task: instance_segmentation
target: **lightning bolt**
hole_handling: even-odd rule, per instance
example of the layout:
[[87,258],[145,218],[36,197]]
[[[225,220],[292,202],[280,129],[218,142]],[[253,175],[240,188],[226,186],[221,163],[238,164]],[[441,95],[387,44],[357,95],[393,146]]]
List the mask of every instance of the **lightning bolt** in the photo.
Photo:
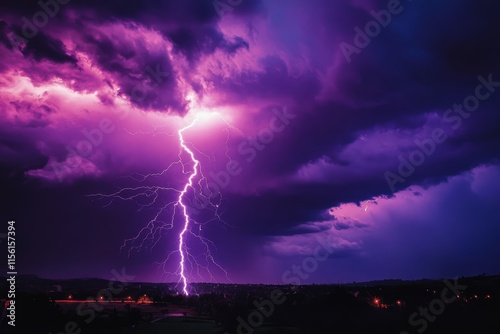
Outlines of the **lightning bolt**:
[[179,236],[179,251],[181,260],[179,265],[180,267],[180,274],[183,285],[183,292],[186,296],[189,294],[187,290],[187,279],[185,273],[185,265],[184,242],[184,235],[188,230],[189,226],[190,218],[188,214],[186,205],[183,202],[184,197],[189,187],[193,187],[193,179],[197,176],[198,172],[198,167],[200,163],[196,158],[192,150],[191,151],[184,141],[183,132],[186,130],[194,126],[197,120],[196,118],[191,124],[179,130],[178,132],[180,144],[184,151],[187,152],[193,162],[194,162],[193,171],[189,177],[187,182],[180,194],[177,202],[174,207],[181,206],[182,208],[182,213],[184,217],[184,226]]
[[[216,262],[210,249],[215,249],[215,245],[201,234],[202,226],[215,220],[229,226],[222,218],[219,209],[222,199],[214,200],[211,193],[207,195],[202,192],[203,187],[207,186],[208,182],[201,168],[201,161],[197,159],[196,154],[202,155],[211,162],[215,157],[215,149],[210,156],[200,151],[190,142],[185,139],[184,134],[191,129],[208,114],[203,115],[197,115],[192,122],[177,131],[177,135],[180,147],[177,160],[173,162],[161,172],[144,175],[137,175],[131,179],[143,184],[136,187],[126,187],[109,194],[92,194],[88,196],[110,200],[103,206],[110,206],[115,200],[130,201],[136,201],[139,206],[138,212],[147,207],[160,204],[161,200],[167,197],[162,195],[163,192],[176,193],[175,199],[161,204],[152,219],[139,232],[135,237],[125,240],[121,248],[129,247],[128,256],[134,251],[146,249],[149,244],[151,249],[157,245],[164,231],[173,229],[178,216],[182,216],[182,227],[178,236],[178,246],[176,250],[171,251],[163,262],[159,263],[159,267],[167,277],[178,276],[178,283],[181,287],[181,293],[187,296],[189,295],[189,277],[195,276],[204,280],[202,272],[207,272],[213,282],[214,277],[211,271],[212,265],[224,274],[228,281],[231,281],[226,270]],[[203,197],[208,206],[204,208],[212,211],[214,218],[202,223],[195,220],[190,214],[190,209],[188,194],[190,190]],[[168,185],[164,186],[144,184],[152,179],[166,176],[171,169],[176,166],[180,166],[183,175],[189,175],[185,184],[179,189]],[[188,245],[188,237],[193,237],[192,241],[198,242],[203,248],[204,262],[200,262],[199,258],[194,255]],[[208,116],[219,116],[226,125],[225,156],[230,160],[228,144],[230,134],[229,129],[234,129],[241,133],[241,131],[230,124],[218,113],[212,113]],[[170,272],[166,269],[172,258],[178,254],[179,261],[176,272]],[[129,135],[144,135],[149,134],[144,132],[132,132],[125,130]],[[172,137],[175,133],[156,132],[155,130],[152,135],[164,134]],[[162,218],[169,210],[171,214],[167,221]],[[193,225],[198,227],[198,231],[192,229]],[[192,273],[195,268],[197,273]],[[186,156],[190,157],[185,161]]]

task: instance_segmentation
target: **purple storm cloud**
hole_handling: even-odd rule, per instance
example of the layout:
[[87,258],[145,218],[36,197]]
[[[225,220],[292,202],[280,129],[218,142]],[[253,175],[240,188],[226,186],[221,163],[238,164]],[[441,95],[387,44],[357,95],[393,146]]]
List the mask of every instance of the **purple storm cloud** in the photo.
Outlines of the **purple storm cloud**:
[[[318,283],[395,278],[433,278],[500,272],[498,260],[500,228],[497,207],[500,196],[500,23],[496,17],[498,3],[447,0],[442,2],[358,0],[354,1],[243,0],[239,1],[115,1],[45,0],[28,2],[10,1],[0,3],[0,174],[5,195],[0,216],[4,222],[14,219],[19,229],[19,260],[25,272],[47,277],[105,277],[111,269],[125,266],[139,280],[155,281],[178,280],[179,232],[190,251],[186,273],[189,281],[283,283],[282,272],[314,253],[319,242],[328,241],[333,253],[305,282]],[[182,203],[171,209],[184,185],[193,181]],[[194,223],[185,225],[177,215],[184,206]],[[184,150],[178,132],[183,129]],[[201,162],[196,166],[189,152]]]

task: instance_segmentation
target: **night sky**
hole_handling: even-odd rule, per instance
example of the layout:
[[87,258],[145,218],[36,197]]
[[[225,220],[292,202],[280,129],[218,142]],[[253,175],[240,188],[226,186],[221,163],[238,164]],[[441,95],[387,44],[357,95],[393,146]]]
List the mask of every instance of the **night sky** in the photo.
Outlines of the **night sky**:
[[182,147],[178,131],[200,164],[193,187],[186,190],[185,203],[191,219],[185,237],[188,282],[283,283],[282,273],[311,256],[318,245],[326,240],[335,251],[300,283],[335,283],[393,278],[416,279],[500,273],[500,221],[498,211],[500,199],[500,5],[492,1],[267,0],[47,1],[45,9],[35,1],[2,1],[0,8],[0,174],[2,194],[0,234],[7,230],[7,220],[16,220],[19,272],[50,278],[111,277],[111,271],[124,269],[137,280],[167,282],[179,280],[179,236],[183,226],[181,207],[174,204],[196,166]]

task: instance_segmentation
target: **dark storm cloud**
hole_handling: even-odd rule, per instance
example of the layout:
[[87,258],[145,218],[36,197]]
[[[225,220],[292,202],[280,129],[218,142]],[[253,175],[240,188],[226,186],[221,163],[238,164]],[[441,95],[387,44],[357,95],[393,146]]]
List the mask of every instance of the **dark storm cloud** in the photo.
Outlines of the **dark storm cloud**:
[[[106,2],[82,1],[75,1],[69,8],[88,8],[93,12],[94,18],[100,21],[129,20],[160,31],[174,44],[176,49],[192,62],[204,54],[211,54],[217,49],[221,49],[231,54],[242,47],[248,48],[248,43],[240,37],[236,37],[232,40],[227,40],[219,30],[217,23],[220,18],[212,2],[201,0],[180,1],[163,1],[128,3],[117,1]],[[232,13],[236,15],[250,15],[259,11],[259,1],[251,1],[233,9]]]
[[[62,42],[47,35],[40,31],[37,35],[30,39],[22,51],[25,56],[29,56],[33,57],[37,61],[41,61],[44,59],[58,63],[71,63],[76,64],[76,60],[74,56],[68,55]],[[16,27],[15,31],[16,31],[18,35],[22,35],[19,27]]]
[[[277,193],[268,193],[257,196],[230,195],[226,198],[224,216],[231,221],[238,221],[246,232],[261,235],[291,235],[296,234],[295,228],[306,222],[323,222],[328,220],[324,213],[330,208],[341,203],[348,203],[371,198],[375,194],[385,190],[386,182],[380,178],[372,178],[374,179],[355,182],[348,182],[347,186],[337,185],[295,185],[293,191]],[[260,210],[254,210],[257,206]]]
[[[447,2],[438,4],[421,2],[408,4],[401,17],[397,18],[358,55],[350,65],[341,66],[332,80],[337,88],[322,104],[309,97],[318,93],[320,87],[298,77],[296,86],[288,76],[286,66],[277,59],[267,64],[275,64],[266,73],[250,84],[245,84],[244,78],[236,78],[233,85],[243,84],[238,91],[226,83],[229,90],[247,98],[249,93],[258,96],[287,94],[304,98],[292,110],[299,115],[286,130],[257,157],[257,163],[250,166],[249,178],[266,175],[270,178],[295,172],[303,165],[323,157],[335,164],[349,166],[353,161],[342,161],[340,155],[347,145],[358,139],[361,133],[368,133],[376,129],[398,129],[402,136],[394,136],[391,144],[395,149],[391,154],[370,162],[371,166],[355,178],[345,180],[339,185],[318,185],[311,188],[297,186],[297,192],[306,192],[312,200],[295,201],[278,191],[277,198],[283,196],[283,202],[288,203],[292,213],[269,218],[277,224],[272,227],[249,225],[256,229],[279,229],[282,223],[294,224],[305,220],[314,221],[321,206],[335,205],[342,201],[358,201],[381,195],[391,195],[383,177],[383,168],[398,169],[398,154],[412,151],[397,151],[398,143],[406,131],[415,132],[424,126],[429,119],[428,113],[437,113],[441,118],[445,111],[474,93],[480,75],[486,77],[491,73],[496,82],[500,82],[499,62],[495,60],[500,57],[499,37],[500,29],[499,22],[493,17],[498,8],[498,3]],[[451,137],[420,167],[408,182],[426,185],[434,184],[484,163],[493,163],[498,160],[500,135],[499,92],[492,95],[455,133],[441,122],[440,124]],[[362,26],[373,18],[361,9],[346,9],[348,5],[328,3],[324,8],[324,22],[333,36],[351,43],[355,33],[352,28],[357,25]],[[247,219],[255,224],[266,221],[262,215],[254,212]],[[270,210],[272,199],[267,198],[259,203]],[[384,9],[385,2],[377,2],[372,8]],[[304,214],[305,207],[310,209],[310,214]],[[302,208],[300,213],[295,212],[298,205]],[[327,15],[333,15],[333,19],[325,20]],[[279,161],[271,158],[280,155]],[[347,16],[340,19],[339,13]],[[328,46],[326,39],[322,46]],[[261,196],[252,200],[260,201]],[[308,88],[311,93],[305,95]]]
[[13,48],[12,47],[12,44],[7,34],[8,34],[8,26],[7,22],[3,21],[0,21],[0,43],[2,44],[9,49]]
[[[26,21],[33,23],[33,14],[43,12],[43,7],[36,2],[25,3],[21,5],[10,1],[1,5],[8,20],[14,28],[14,33],[26,42],[22,51],[24,55],[38,61],[45,59],[58,63],[76,63],[74,56],[66,53],[64,45],[60,39],[62,30],[69,32],[72,39],[78,46],[78,51],[86,53],[105,71],[109,72],[114,78],[120,89],[120,94],[128,96],[131,102],[142,109],[164,110],[181,114],[186,113],[186,103],[179,91],[177,74],[173,71],[171,62],[165,50],[147,50],[147,42],[137,39],[130,41],[126,35],[110,35],[102,25],[111,24],[121,24],[132,30],[141,26],[163,34],[165,41],[172,42],[176,51],[187,58],[191,62],[196,62],[200,57],[211,54],[219,49],[230,55],[242,48],[249,48],[248,42],[239,36],[227,37],[220,32],[217,23],[220,17],[211,1],[193,0],[183,2],[175,1],[129,2],[114,1],[108,2],[75,0],[64,5],[57,5],[56,14],[48,18],[48,24],[39,28],[33,37],[25,38]],[[235,15],[251,15],[259,10],[259,0],[235,7],[231,13]],[[0,42],[9,48],[13,47],[9,41],[7,22],[2,22],[0,29]]]
[[[25,170],[32,168],[36,166],[42,167],[46,164],[47,160],[26,137],[15,136],[12,132],[3,130],[3,135],[0,139],[0,163],[9,171],[2,175],[7,175],[10,177],[16,175],[23,175]],[[11,183],[5,182],[6,189],[13,189],[6,186],[10,184]]]
[[189,28],[185,27],[174,30],[167,33],[168,38],[172,41],[175,47],[176,51],[180,52],[186,56],[189,61],[194,61],[203,55],[211,54],[218,49],[223,49],[227,54],[232,54],[241,48],[249,48],[248,43],[240,37],[235,37],[233,41],[230,41],[225,38],[221,32],[214,27],[203,27]]
[[[122,19],[137,21],[162,21],[168,22],[177,21],[191,23],[203,23],[216,21],[218,19],[217,14],[211,2],[202,0],[174,1],[125,1],[113,0],[104,2],[95,0],[71,0],[66,4],[59,7],[64,8],[76,9],[80,11],[83,17],[89,15],[88,11],[92,12],[93,16],[103,21]],[[37,0],[30,1],[6,1],[1,4],[0,8],[9,14],[32,15],[41,9]]]
[[84,45],[80,48],[85,52],[91,54],[102,69],[111,74],[113,78],[120,88],[120,93],[129,97],[130,101],[141,108],[148,109],[162,110],[171,108],[181,114],[185,112],[185,102],[179,92],[175,73],[167,53],[160,49],[150,51],[144,41],[128,42],[126,37],[122,39],[115,35],[109,36],[104,32],[98,30],[83,36]]
[[[142,22],[153,25],[163,23],[174,23],[184,25],[201,25],[214,23],[220,19],[212,1],[200,0],[188,0],[184,1],[162,0],[134,2],[125,2],[117,0],[108,1],[104,2],[96,0],[84,1],[86,0],[72,0],[69,8],[88,9],[92,10],[97,18],[104,21],[118,19],[132,20],[136,22]],[[232,13],[238,15],[250,15],[259,11],[259,7],[260,1],[247,1],[234,9]]]

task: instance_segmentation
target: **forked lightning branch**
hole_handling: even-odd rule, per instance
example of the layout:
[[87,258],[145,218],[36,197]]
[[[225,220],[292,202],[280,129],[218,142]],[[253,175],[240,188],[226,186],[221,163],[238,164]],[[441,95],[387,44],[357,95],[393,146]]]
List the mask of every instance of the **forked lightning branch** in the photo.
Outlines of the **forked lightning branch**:
[[[190,142],[185,139],[185,134],[205,118],[201,115],[197,115],[192,122],[177,131],[179,146],[178,160],[174,161],[161,172],[141,176],[137,181],[144,182],[158,176],[165,177],[174,166],[180,166],[182,173],[188,178],[180,189],[166,186],[145,184],[135,187],[127,187],[110,194],[94,194],[90,196],[110,199],[109,205],[113,200],[136,200],[141,197],[151,199],[145,206],[152,207],[157,205],[156,213],[144,228],[134,237],[125,241],[123,247],[129,247],[129,256],[133,250],[139,251],[146,247],[146,243],[152,242],[151,248],[156,246],[164,230],[172,230],[178,221],[182,221],[177,239],[177,245],[160,264],[160,268],[167,277],[176,277],[182,294],[189,295],[189,284],[190,278],[196,277],[201,280],[207,280],[206,274],[211,281],[216,281],[212,271],[216,270],[230,280],[225,269],[215,261],[212,251],[215,247],[213,243],[201,234],[203,226],[213,220],[222,221],[218,211],[220,200],[214,200],[212,194],[207,195],[206,190],[208,182],[202,171],[201,162],[195,154],[204,154]],[[202,196],[204,205],[212,210],[214,218],[207,222],[200,223],[190,216],[192,200],[187,197],[192,192],[198,201]],[[174,192],[178,193],[174,200],[162,205],[158,205],[162,197],[163,192]],[[194,254],[190,245],[194,241],[201,248],[202,260]],[[178,260],[175,271],[169,271],[171,261],[175,261],[174,258]],[[227,125],[231,127],[222,116],[214,113],[213,115],[222,118]],[[164,220],[165,216],[169,216],[168,220]]]

